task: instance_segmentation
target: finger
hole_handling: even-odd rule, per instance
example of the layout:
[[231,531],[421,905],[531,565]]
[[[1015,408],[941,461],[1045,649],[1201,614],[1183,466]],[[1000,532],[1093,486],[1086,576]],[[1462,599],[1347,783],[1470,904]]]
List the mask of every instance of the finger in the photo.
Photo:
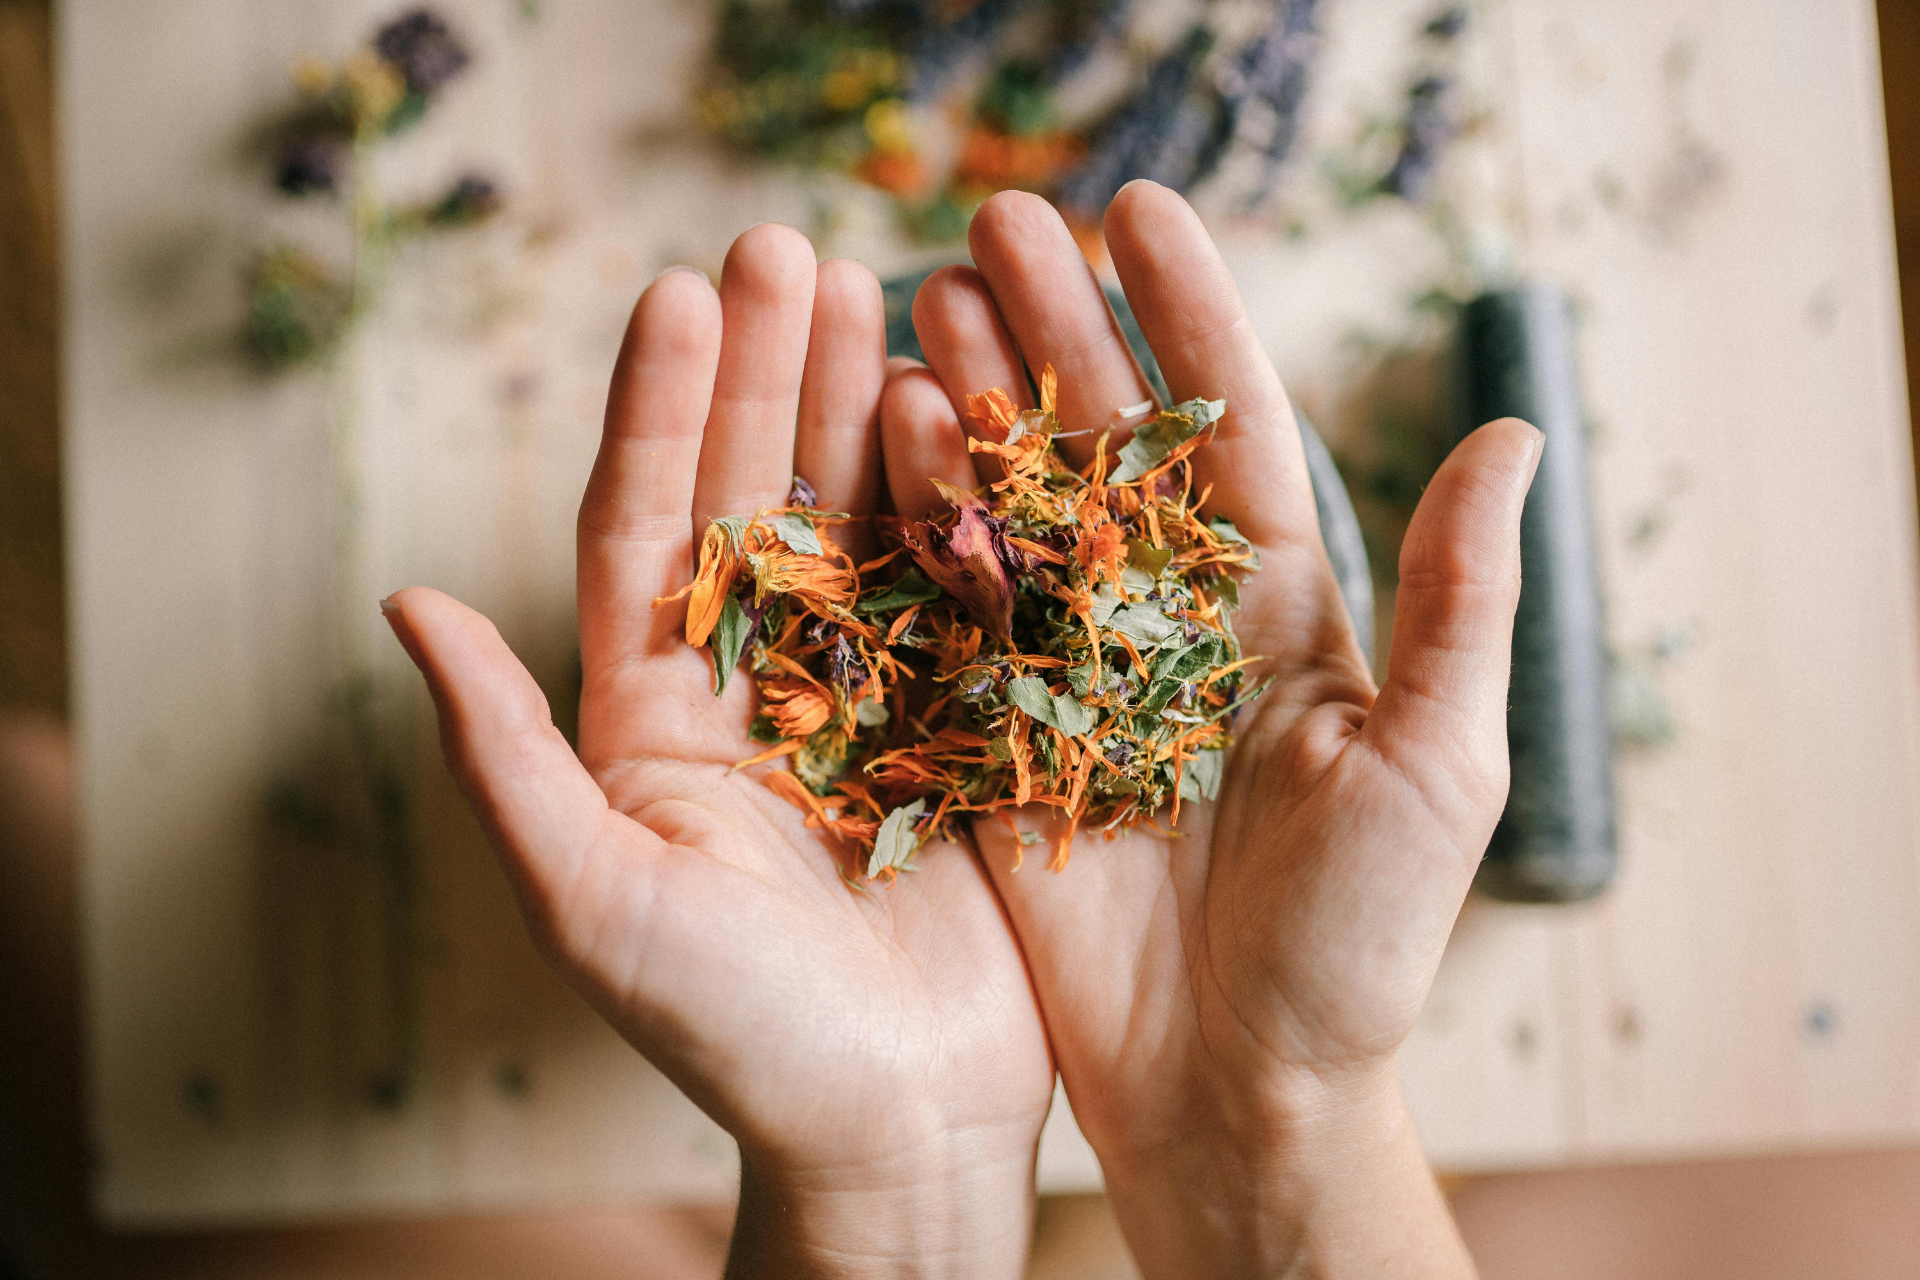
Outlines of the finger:
[[[972,436],[978,431],[967,415],[967,397],[995,388],[1005,391],[1016,406],[1024,409],[1032,406],[1025,366],[979,271],[968,266],[950,266],[935,272],[920,285],[913,301],[913,323],[929,366],[945,388],[960,425]],[[981,481],[996,479],[1005,473],[1003,465],[989,454],[973,456]]]
[[1198,487],[1213,486],[1209,506],[1261,547],[1318,544],[1318,524],[1299,434],[1287,396],[1250,323],[1224,261],[1193,210],[1175,192],[1145,180],[1135,180],[1117,194],[1105,215],[1105,234],[1115,267],[1145,338],[1156,356],[1173,400],[1225,398],[1226,410],[1213,442],[1193,455]]
[[1388,677],[1363,728],[1363,738],[1433,796],[1467,783],[1469,799],[1488,799],[1482,792],[1506,793],[1505,727],[1514,615],[1521,585],[1520,518],[1545,436],[1519,419],[1507,418],[1484,425],[1455,448],[1431,481],[1414,514],[1402,549]]
[[[1135,360],[1096,277],[1058,212],[1045,200],[1026,192],[1006,191],[983,203],[969,227],[969,247],[1002,317],[1025,362],[1036,378],[1047,363],[1054,367],[1059,379],[1058,416],[1065,432],[1120,428],[1109,447],[1116,447],[1136,418],[1122,418],[1121,410],[1154,400],[1152,389]],[[1085,435],[1062,440],[1062,449],[1078,465],[1093,457],[1097,436]]]
[[1226,408],[1213,440],[1192,455],[1197,488],[1208,495],[1207,514],[1226,516],[1261,549],[1267,565],[1244,585],[1236,630],[1249,652],[1267,655],[1284,685],[1279,703],[1296,708],[1327,700],[1367,700],[1372,687],[1319,533],[1317,516],[1298,427],[1276,372],[1257,340],[1225,263],[1195,213],[1177,193],[1140,179],[1123,188],[1108,208],[1105,224],[1108,246],[1138,321],[1176,402],[1198,397],[1225,398]]
[[712,406],[705,428],[692,510],[694,530],[701,532],[714,517],[744,515],[783,504],[791,485],[795,428],[810,329],[816,269],[811,245],[797,230],[768,222],[737,237],[726,259],[719,291],[724,325]]
[[551,936],[559,924],[549,914],[569,899],[611,824],[632,829],[626,834],[658,845],[658,839],[612,812],[599,788],[553,724],[544,694],[485,617],[440,592],[408,587],[382,602],[382,609],[400,642],[424,675],[435,705],[448,764],[500,855],[536,926]]
[[878,402],[886,379],[884,298],[878,281],[871,271],[848,259],[833,259],[818,266],[794,448],[794,473],[812,484],[822,509],[865,515],[874,510],[882,489]]
[[663,274],[644,292],[634,308],[612,378],[601,446],[584,494],[578,520],[578,591],[583,665],[590,674],[634,652],[650,649],[681,627],[682,609],[652,609],[652,600],[679,587],[692,573],[691,508],[704,422],[708,416],[721,340],[722,314],[718,296],[702,274],[682,267]]
[[925,368],[909,368],[889,380],[882,397],[881,424],[886,478],[896,513],[917,520],[947,506],[932,479],[970,489],[977,483],[972,456],[968,452],[952,405],[940,381]]

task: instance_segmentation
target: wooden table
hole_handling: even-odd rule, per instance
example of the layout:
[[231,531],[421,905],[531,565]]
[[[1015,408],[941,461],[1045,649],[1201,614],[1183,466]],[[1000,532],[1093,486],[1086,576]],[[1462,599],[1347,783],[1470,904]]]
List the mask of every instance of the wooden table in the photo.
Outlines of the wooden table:
[[[805,225],[822,197],[836,209],[822,247],[891,271],[916,263],[870,195],[739,170],[677,133],[705,36],[687,8],[579,0],[529,22],[505,4],[447,4],[480,56],[431,124],[404,142],[396,179],[484,161],[517,197],[508,220],[411,258],[336,376],[264,381],[206,354],[234,317],[236,264],[268,234],[325,235],[324,217],[271,203],[240,145],[301,51],[344,52],[386,14],[385,6],[186,0],[158,7],[66,0],[59,11],[67,264],[66,457],[99,1210],[113,1223],[144,1224],[731,1194],[731,1145],[539,966],[487,851],[441,771],[417,697],[408,716],[422,847],[425,1088],[402,1108],[372,1106],[364,1085],[385,1044],[374,878],[348,857],[291,845],[263,822],[263,796],[323,741],[331,504],[324,481],[327,416],[349,403],[380,452],[367,578],[379,590],[424,580],[487,610],[553,691],[569,682],[572,514],[624,309],[655,269],[677,259],[712,266],[735,230],[769,216]],[[1672,746],[1622,757],[1623,875],[1606,900],[1579,909],[1469,905],[1403,1069],[1431,1153],[1448,1170],[1902,1141],[1920,1137],[1920,837],[1914,514],[1872,16],[1865,0],[1489,0],[1470,62],[1482,100],[1480,214],[1533,269],[1577,295],[1612,640],[1625,652],[1683,633],[1695,643],[1662,669],[1679,732]],[[1436,270],[1433,241],[1411,214],[1386,210],[1323,223],[1302,243],[1222,217],[1216,225],[1282,373],[1325,423],[1354,401],[1343,336],[1404,326],[1407,286]],[[1349,0],[1331,6],[1311,137],[1329,142],[1398,93],[1421,4]],[[1098,1173],[1061,1107],[1042,1152],[1044,1186],[1094,1186]]]

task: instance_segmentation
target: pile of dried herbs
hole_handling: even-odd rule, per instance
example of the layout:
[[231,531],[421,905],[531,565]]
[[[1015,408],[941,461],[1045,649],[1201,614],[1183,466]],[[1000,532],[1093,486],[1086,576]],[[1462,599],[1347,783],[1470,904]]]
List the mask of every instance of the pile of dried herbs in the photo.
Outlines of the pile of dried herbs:
[[790,771],[770,771],[767,783],[862,857],[868,878],[905,870],[922,842],[966,819],[1029,804],[1053,805],[1064,813],[1052,865],[1062,866],[1077,828],[1116,830],[1152,820],[1163,807],[1216,795],[1234,713],[1259,693],[1228,621],[1238,602],[1238,572],[1258,568],[1257,554],[1227,520],[1199,517],[1207,493],[1194,493],[1190,454],[1210,439],[1225,402],[1194,399],[1150,416],[1115,453],[1103,433],[1094,460],[1076,473],[1057,453],[1052,368],[1041,377],[1041,409],[1020,412],[1000,389],[970,398],[974,451],[1000,458],[1004,475],[977,493],[940,485],[951,510],[924,521],[874,517],[883,554],[859,564],[831,536],[850,516],[817,510],[810,487],[798,479],[787,507],[714,521],[704,536],[695,581],[665,600],[687,599],[687,642],[711,647],[718,695],[745,654],[760,698],[752,736],[771,747],[743,765],[787,757]]

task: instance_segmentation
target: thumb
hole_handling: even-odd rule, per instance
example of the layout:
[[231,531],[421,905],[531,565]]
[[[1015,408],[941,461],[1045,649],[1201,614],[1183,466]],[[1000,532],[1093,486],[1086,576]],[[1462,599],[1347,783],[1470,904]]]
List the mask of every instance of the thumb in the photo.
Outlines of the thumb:
[[1454,449],[1429,484],[1413,516],[1402,548],[1388,676],[1362,732],[1369,743],[1430,797],[1457,796],[1491,826],[1507,789],[1506,714],[1514,615],[1521,587],[1520,525],[1523,506],[1546,439],[1541,432],[1517,418],[1503,418],[1480,427]]
[[552,721],[548,704],[538,685],[485,617],[448,596],[427,588],[407,588],[382,601],[382,610],[400,642],[425,677],[438,714],[442,746],[450,768],[491,839],[538,930],[555,937],[554,904],[564,901],[613,815],[602,792]]

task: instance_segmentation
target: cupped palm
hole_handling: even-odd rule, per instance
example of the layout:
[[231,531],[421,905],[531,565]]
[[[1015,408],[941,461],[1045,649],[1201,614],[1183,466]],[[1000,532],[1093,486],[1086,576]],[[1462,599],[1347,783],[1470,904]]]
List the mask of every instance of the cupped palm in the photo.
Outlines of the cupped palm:
[[795,473],[809,476],[825,505],[863,515],[881,498],[876,409],[885,374],[879,285],[847,261],[816,265],[804,237],[768,224],[736,241],[718,291],[695,272],[667,272],[636,305],[612,384],[603,443],[579,513],[579,600],[584,686],[578,756],[553,726],[540,691],[484,618],[438,592],[408,588],[388,602],[397,633],[428,675],[450,762],[498,848],[538,941],[570,981],[631,1041],[754,1154],[792,1169],[924,1168],[940,1146],[964,1146],[969,1159],[1030,1162],[1052,1091],[1053,1068],[1026,972],[991,883],[971,848],[927,848],[918,871],[888,891],[856,891],[843,876],[846,860],[758,775],[732,767],[760,749],[750,741],[751,683],[741,678],[716,699],[710,660],[681,636],[684,606],[654,604],[689,579],[697,534],[713,517],[782,505]]

